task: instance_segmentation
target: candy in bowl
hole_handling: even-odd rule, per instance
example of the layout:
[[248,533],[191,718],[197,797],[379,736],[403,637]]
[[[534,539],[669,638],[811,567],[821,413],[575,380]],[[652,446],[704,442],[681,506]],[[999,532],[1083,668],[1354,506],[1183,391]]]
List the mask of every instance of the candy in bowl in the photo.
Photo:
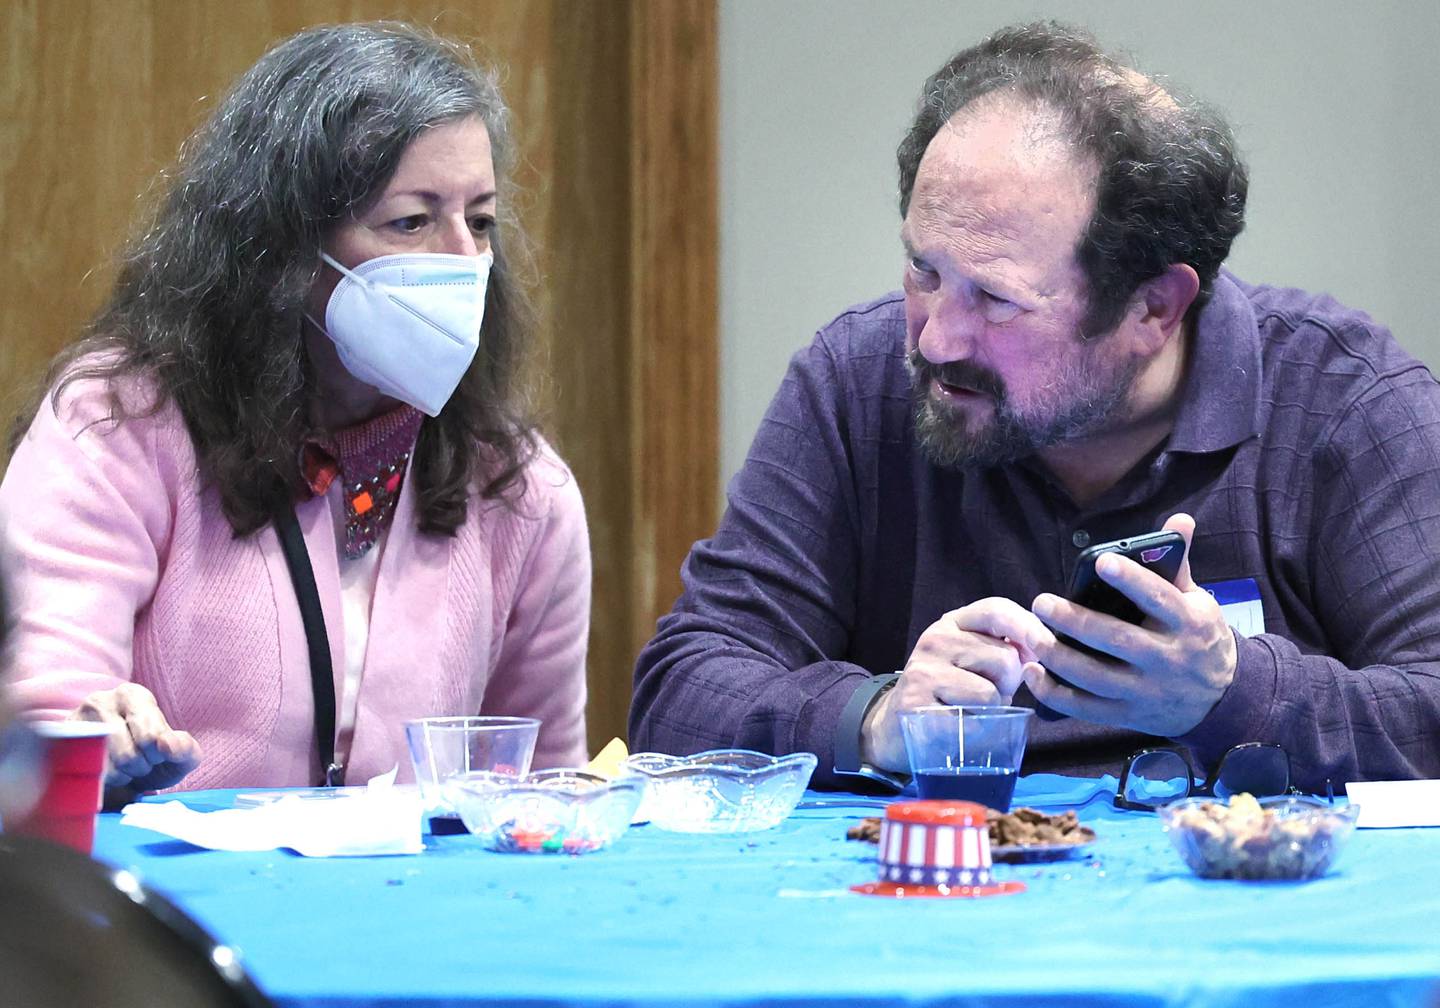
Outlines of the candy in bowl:
[[629,826],[643,794],[643,783],[633,778],[610,780],[577,769],[550,769],[516,777],[484,771],[456,774],[442,785],[448,802],[457,810],[467,829],[490,849],[503,852],[580,854],[598,850],[615,841]]

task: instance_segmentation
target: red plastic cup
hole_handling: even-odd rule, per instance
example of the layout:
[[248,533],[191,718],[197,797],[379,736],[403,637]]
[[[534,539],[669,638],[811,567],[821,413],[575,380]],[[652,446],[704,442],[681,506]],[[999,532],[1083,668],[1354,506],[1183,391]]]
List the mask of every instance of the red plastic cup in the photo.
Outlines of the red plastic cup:
[[44,721],[31,723],[30,727],[44,742],[43,774],[45,779],[39,798],[27,814],[8,818],[4,825],[7,833],[26,835],[66,845],[88,855],[92,852],[96,815],[101,808],[103,779],[108,739],[113,727],[102,723],[82,721]]

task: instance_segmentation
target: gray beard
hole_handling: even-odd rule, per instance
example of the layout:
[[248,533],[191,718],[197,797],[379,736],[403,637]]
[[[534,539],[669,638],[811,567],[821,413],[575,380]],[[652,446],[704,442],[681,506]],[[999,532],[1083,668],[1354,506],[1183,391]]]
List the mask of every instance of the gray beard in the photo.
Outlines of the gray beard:
[[[1139,361],[1130,361],[1118,369],[1106,371],[1090,360],[1073,366],[1053,379],[1036,411],[1041,415],[1022,416],[1015,410],[1002,381],[993,372],[963,361],[934,366],[915,351],[907,359],[912,381],[915,442],[927,459],[937,467],[947,469],[992,467],[1011,463],[1043,449],[1101,429],[1120,412],[1141,366]],[[960,387],[976,389],[990,395],[996,405],[989,423],[971,424],[963,415],[936,403],[928,391],[933,377]]]

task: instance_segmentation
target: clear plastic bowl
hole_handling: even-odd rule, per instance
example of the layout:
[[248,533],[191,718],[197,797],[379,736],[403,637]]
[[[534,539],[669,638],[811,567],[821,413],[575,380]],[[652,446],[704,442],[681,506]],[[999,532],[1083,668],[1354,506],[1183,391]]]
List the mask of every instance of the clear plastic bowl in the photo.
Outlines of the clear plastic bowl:
[[650,752],[633,754],[621,763],[621,779],[643,780],[646,794],[636,818],[670,831],[704,833],[747,832],[772,828],[787,817],[800,799],[818,762],[811,753],[797,753],[776,757],[744,749],[722,749],[682,757]]
[[642,783],[634,778],[610,780],[578,769],[551,769],[532,773],[520,778],[483,771],[457,774],[442,785],[447,799],[457,811],[470,833],[480,838],[487,848],[502,852],[582,854],[601,849],[614,842],[628,828],[644,793]]
[[1317,878],[1327,871],[1353,831],[1359,811],[1359,805],[1330,805],[1312,798],[1285,796],[1259,799],[1259,814],[1209,798],[1185,798],[1159,808],[1162,826],[1180,856],[1197,876],[1208,879],[1297,880]]

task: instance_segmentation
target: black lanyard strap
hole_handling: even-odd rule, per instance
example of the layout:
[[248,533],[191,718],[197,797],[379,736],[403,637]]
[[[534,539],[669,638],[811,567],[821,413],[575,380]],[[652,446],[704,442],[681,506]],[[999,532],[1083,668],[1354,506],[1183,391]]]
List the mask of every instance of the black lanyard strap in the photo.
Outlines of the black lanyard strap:
[[335,761],[334,748],[336,720],[336,703],[330,651],[323,613],[309,556],[293,506],[287,504],[276,510],[275,526],[294,587],[306,636],[314,706],[315,737],[322,775],[321,786],[343,785],[344,768]]

